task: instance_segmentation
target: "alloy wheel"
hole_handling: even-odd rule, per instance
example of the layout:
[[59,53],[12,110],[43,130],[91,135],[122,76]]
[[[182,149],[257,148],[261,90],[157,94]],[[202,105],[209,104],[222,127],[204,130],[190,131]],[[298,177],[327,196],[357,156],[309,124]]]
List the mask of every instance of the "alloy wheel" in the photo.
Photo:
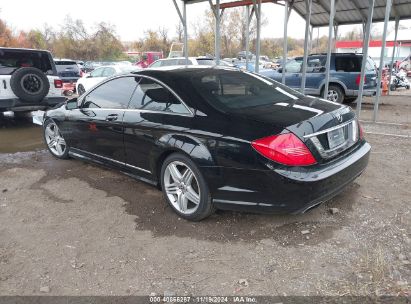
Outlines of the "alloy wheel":
[[193,214],[198,209],[200,202],[200,188],[196,177],[192,170],[185,164],[179,161],[173,161],[167,165],[164,174],[164,189],[168,198],[176,210],[186,215]]
[[42,79],[35,74],[30,73],[23,76],[21,80],[21,86],[25,92],[32,95],[33,94],[37,94],[41,89],[43,85],[43,83]]
[[45,136],[46,142],[49,148],[52,153],[59,157],[63,156],[67,148],[66,142],[65,141],[63,137],[62,137],[58,127],[54,122],[47,124],[45,131]]
[[333,90],[329,90],[328,92],[327,99],[334,102],[338,102],[339,95],[337,91]]

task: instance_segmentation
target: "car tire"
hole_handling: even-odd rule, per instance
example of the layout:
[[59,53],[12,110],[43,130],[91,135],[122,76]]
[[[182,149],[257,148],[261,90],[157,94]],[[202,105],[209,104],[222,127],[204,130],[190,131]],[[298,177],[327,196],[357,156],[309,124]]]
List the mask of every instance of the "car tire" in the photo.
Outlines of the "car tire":
[[390,84],[390,90],[392,91],[396,91],[396,85],[392,84],[391,86]]
[[344,93],[342,89],[338,86],[334,85],[329,85],[327,97],[328,100],[339,103],[343,103],[344,101]]
[[83,85],[81,84],[79,84],[77,90],[77,94],[80,96],[85,93],[86,90],[85,89]]
[[10,85],[13,93],[23,101],[33,103],[42,101],[48,93],[50,88],[50,84],[48,79],[46,75],[40,70],[36,68],[32,67],[24,67],[16,70],[12,75],[10,81]]
[[65,159],[69,158],[69,146],[68,146],[60,132],[60,130],[56,123],[52,119],[48,119],[44,122],[43,129],[43,136],[48,149],[53,156],[60,159]]
[[201,172],[192,160],[182,153],[173,153],[165,159],[162,165],[160,177],[161,182],[161,186],[165,200],[178,215],[183,218],[192,221],[199,221],[207,217],[213,213],[215,209],[212,203],[208,186]]

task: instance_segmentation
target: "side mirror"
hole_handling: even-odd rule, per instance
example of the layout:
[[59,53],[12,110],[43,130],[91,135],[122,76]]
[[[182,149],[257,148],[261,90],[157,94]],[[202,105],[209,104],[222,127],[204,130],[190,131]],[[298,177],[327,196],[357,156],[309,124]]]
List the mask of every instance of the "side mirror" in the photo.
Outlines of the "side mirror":
[[280,73],[282,73],[283,72],[283,68],[281,67],[276,70]]
[[66,109],[69,110],[77,109],[78,107],[78,102],[77,98],[72,98],[74,99],[69,99],[66,104]]

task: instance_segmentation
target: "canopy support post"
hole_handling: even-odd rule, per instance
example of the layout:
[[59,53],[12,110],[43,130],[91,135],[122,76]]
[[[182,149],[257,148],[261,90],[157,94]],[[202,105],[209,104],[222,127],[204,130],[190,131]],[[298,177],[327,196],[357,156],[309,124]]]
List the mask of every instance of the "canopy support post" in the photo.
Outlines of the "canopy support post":
[[359,120],[360,116],[361,108],[363,96],[365,70],[368,57],[369,44],[370,38],[371,27],[375,0],[369,0],[369,5],[364,36],[363,53],[363,57],[361,69],[359,89],[358,92],[357,105],[356,114],[357,112],[357,117]]
[[312,44],[313,39],[313,35],[314,27],[311,26],[309,40],[309,46],[308,50],[310,54],[311,53],[313,45],[312,46],[313,42]]
[[[392,72],[393,68],[396,49],[397,39],[398,30],[399,26],[399,18],[397,15],[395,18],[395,34],[394,43],[393,47],[391,60],[390,65],[389,77],[389,81],[388,82],[390,87],[391,80],[392,74]],[[388,93],[388,96],[390,93],[390,89],[389,87]]]
[[330,15],[329,22],[328,41],[327,52],[326,65],[325,70],[326,68],[326,73],[324,90],[323,95],[324,99],[327,99],[328,97],[329,82],[330,74],[331,53],[332,46],[334,18],[335,12],[335,0],[330,0]]
[[249,31],[250,23],[252,16],[250,16],[250,8],[247,4],[246,9],[246,69],[248,72],[249,60],[250,45],[249,42]]
[[186,60],[187,63],[188,61],[188,36],[187,21],[186,4],[187,3],[183,2],[183,9],[184,27],[184,56]]
[[390,15],[391,9],[392,0],[387,0],[385,13],[384,24],[381,52],[380,57],[379,67],[377,81],[377,86],[376,99],[374,103],[374,106],[373,121],[376,122],[377,118],[379,102],[380,101],[381,89],[381,85],[382,71],[384,64],[384,58],[385,54],[386,46],[387,28]]
[[334,40],[333,49],[335,53],[337,49],[336,46],[337,41],[338,37],[338,25],[335,25],[334,28]]
[[306,74],[308,57],[309,39],[310,41],[309,35],[310,37],[310,26],[311,10],[312,0],[305,0],[306,8],[306,22],[305,33],[304,48],[304,52],[302,70],[302,75],[301,86],[300,90],[302,94],[304,94],[306,82]]
[[220,11],[220,0],[216,0],[215,13],[215,19],[216,25],[215,32],[216,30],[215,37],[215,56],[216,64],[219,65],[220,63],[220,50],[221,46],[220,29],[220,16],[221,18]]
[[179,17],[184,29],[184,34],[183,43],[184,45],[183,50],[183,54],[186,59],[187,62],[188,60],[188,34],[187,27],[186,8],[186,4],[184,0],[183,3],[183,13],[181,13],[181,11],[175,0],[173,0],[174,5],[179,16]]
[[288,0],[284,1],[284,25],[283,44],[283,55],[282,74],[282,84],[285,84],[286,68],[287,56],[288,52],[287,47],[288,49],[287,39],[288,21],[289,11],[288,4]]
[[257,28],[256,47],[256,56],[254,72],[258,73],[259,71],[259,62],[261,43],[260,39],[261,35],[261,0],[258,0],[258,4],[256,4],[256,0],[253,0],[255,10],[255,14],[257,19]]

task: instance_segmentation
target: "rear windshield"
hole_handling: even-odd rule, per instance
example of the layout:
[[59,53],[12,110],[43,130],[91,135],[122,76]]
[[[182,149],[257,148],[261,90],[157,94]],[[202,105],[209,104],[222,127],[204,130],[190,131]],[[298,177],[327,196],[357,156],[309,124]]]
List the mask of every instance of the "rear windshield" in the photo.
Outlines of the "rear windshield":
[[39,69],[45,73],[49,75],[53,75],[53,68],[48,52],[25,51],[11,50],[0,49],[0,75],[9,75],[13,73],[17,69],[23,67],[34,67]]
[[60,60],[62,61],[58,60],[60,61],[55,61],[55,64],[58,65],[77,65],[77,62],[73,61],[66,61]]
[[265,106],[281,102],[288,102],[302,97],[303,95],[266,77],[246,72],[222,70],[210,70],[195,76],[191,79],[193,85],[204,99],[211,105],[224,112],[235,112],[237,113],[246,112],[248,108],[254,107]]
[[355,56],[336,56],[335,59],[335,70],[338,72],[359,72],[361,71],[362,57],[353,55]]
[[56,69],[60,77],[65,77],[69,75],[67,75],[65,76],[60,73],[64,72],[69,71],[78,73],[80,71],[80,67],[78,65],[75,61],[62,61],[58,60],[60,61],[55,61],[56,67]]

